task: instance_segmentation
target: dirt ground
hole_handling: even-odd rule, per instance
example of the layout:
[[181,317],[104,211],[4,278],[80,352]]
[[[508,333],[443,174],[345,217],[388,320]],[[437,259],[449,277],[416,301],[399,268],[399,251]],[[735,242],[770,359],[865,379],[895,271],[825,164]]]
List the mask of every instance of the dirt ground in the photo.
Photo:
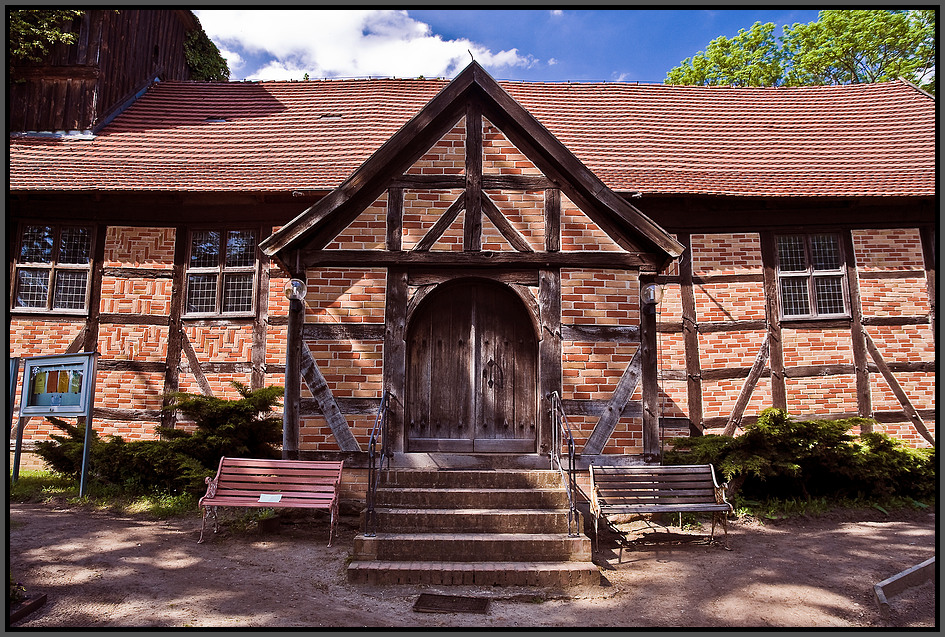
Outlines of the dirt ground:
[[[358,587],[346,583],[345,566],[359,522],[354,515],[342,515],[339,538],[327,549],[327,518],[320,512],[283,518],[274,533],[225,525],[204,544],[196,544],[201,522],[197,516],[166,521],[36,504],[10,504],[9,562],[12,573],[30,594],[48,594],[46,604],[11,627],[35,629],[118,627],[629,627],[900,627],[937,628],[936,581],[914,587],[891,599],[892,615],[883,618],[873,596],[873,585],[935,555],[936,514],[923,511],[885,514],[875,510],[761,524],[750,520],[730,521],[727,545],[707,541],[706,530],[655,529],[628,523],[634,545],[620,552],[613,541],[603,542],[595,559],[602,572],[601,586],[561,592],[524,589],[408,586]],[[419,612],[412,610],[420,592],[490,598],[487,613]]]

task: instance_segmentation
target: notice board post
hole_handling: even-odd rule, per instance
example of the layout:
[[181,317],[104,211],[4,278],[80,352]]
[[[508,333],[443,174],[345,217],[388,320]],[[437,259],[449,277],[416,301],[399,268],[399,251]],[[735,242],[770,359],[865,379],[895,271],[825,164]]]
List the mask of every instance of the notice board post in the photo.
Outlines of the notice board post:
[[[51,416],[84,418],[86,427],[79,491],[80,497],[84,496],[91,442],[96,368],[98,352],[24,358],[23,383],[19,412],[21,420],[34,416]],[[17,435],[14,480],[17,476],[23,427],[18,427]]]

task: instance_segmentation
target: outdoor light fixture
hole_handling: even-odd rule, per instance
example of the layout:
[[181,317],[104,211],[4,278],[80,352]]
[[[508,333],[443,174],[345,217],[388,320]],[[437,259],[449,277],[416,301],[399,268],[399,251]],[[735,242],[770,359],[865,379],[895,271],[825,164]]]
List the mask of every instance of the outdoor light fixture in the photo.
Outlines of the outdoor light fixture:
[[290,301],[293,300],[303,301],[305,298],[307,290],[307,286],[302,280],[296,279],[291,279],[286,284],[284,290],[285,295]]
[[649,283],[641,288],[641,299],[644,304],[650,306],[660,303],[663,295],[663,287],[655,283]]

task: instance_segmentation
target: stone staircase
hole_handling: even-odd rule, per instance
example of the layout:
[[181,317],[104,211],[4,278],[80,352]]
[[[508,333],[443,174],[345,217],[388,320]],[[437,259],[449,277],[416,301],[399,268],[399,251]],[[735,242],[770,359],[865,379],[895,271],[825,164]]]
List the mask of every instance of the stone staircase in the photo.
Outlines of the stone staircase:
[[568,499],[559,472],[544,470],[430,470],[396,469],[385,472],[376,494],[377,530],[376,537],[355,536],[352,560],[347,568],[348,582],[360,584],[416,584],[551,587],[559,588],[600,584],[600,572],[592,562],[591,540],[581,532],[580,514],[573,524],[577,537],[568,537]]

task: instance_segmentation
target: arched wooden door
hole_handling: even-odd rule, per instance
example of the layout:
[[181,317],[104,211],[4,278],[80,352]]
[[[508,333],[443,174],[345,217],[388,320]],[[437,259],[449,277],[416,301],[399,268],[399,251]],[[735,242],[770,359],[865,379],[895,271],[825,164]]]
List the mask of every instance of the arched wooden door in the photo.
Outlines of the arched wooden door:
[[535,453],[537,437],[537,338],[528,311],[520,299],[505,286],[485,281],[466,281],[445,285],[425,298],[411,320],[407,335],[407,381],[405,421],[406,434],[405,447],[407,452],[468,452]]

